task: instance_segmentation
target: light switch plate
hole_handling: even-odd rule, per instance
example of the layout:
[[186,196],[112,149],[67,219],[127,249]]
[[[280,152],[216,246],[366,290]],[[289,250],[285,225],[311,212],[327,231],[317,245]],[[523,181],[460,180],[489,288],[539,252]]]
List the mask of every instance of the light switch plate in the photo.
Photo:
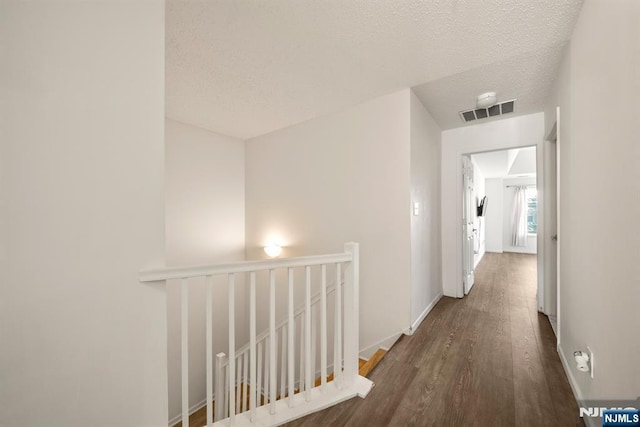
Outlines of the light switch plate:
[[413,215],[415,216],[419,215],[419,204],[418,202],[414,202],[413,207]]

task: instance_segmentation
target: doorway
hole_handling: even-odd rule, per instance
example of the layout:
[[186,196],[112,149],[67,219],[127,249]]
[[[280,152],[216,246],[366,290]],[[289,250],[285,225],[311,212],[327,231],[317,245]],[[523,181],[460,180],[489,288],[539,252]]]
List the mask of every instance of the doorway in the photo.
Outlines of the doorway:
[[[501,253],[516,253],[540,256],[538,249],[541,230],[542,214],[538,200],[538,150],[536,146],[531,146],[462,155],[462,222],[463,226],[462,241],[462,271],[464,294],[468,295],[474,284],[475,268],[481,260],[486,252]],[[539,272],[535,268],[533,280],[538,283],[542,283],[537,276]],[[542,301],[543,289],[538,285],[538,298]]]

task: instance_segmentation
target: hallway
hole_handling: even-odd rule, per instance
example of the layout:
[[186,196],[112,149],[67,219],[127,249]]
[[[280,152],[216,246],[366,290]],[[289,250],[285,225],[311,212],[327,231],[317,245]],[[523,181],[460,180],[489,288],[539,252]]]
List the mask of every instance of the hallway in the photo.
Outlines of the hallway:
[[578,409],[555,347],[555,337],[546,316],[538,314],[536,306],[536,256],[511,253],[486,253],[476,271],[476,282],[469,295],[463,299],[442,298],[413,336],[402,336],[369,378],[377,384],[365,400],[356,398],[289,424],[293,426],[386,426],[431,426],[570,426],[583,425],[578,415]]

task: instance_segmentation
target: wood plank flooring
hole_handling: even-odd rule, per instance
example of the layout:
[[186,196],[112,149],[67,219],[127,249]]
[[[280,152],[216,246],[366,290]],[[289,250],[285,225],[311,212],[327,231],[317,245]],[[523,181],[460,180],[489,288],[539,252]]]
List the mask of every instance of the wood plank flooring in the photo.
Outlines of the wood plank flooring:
[[403,336],[369,376],[377,384],[366,399],[356,398],[288,424],[292,426],[579,426],[584,425],[578,415],[578,408],[555,348],[555,338],[547,318],[537,312],[536,293],[536,256],[510,253],[499,254],[487,253],[476,270],[476,282],[469,295],[463,299],[443,298],[434,308],[413,336]]

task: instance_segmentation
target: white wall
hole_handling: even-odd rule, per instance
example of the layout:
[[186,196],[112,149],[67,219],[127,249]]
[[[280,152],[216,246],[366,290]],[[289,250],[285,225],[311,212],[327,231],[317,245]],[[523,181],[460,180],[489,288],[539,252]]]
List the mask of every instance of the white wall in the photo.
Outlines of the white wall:
[[164,284],[139,284],[138,270],[164,263],[164,210],[163,199],[164,159],[163,115],[164,83],[164,2],[151,0],[142,2],[35,2],[3,1],[0,6],[0,37],[3,41],[2,69],[2,134],[0,150],[0,343],[0,426],[161,426],[167,423],[166,298]]
[[486,180],[487,209],[486,210],[485,223],[486,227],[485,236],[486,252],[503,253],[503,220],[504,206],[503,202],[504,186],[502,178],[491,178]]
[[[166,254],[168,266],[179,266],[213,264],[244,260],[244,142],[172,120],[166,120]],[[190,290],[189,330],[190,340],[189,400],[191,407],[204,402],[206,389],[205,360],[205,329],[204,280],[194,280]],[[169,418],[173,419],[181,414],[180,331],[180,281],[169,281],[168,286],[168,346]],[[228,352],[228,296],[225,278],[216,278],[214,297],[214,354],[221,351]],[[243,345],[246,340],[244,304],[245,294],[240,283],[237,287],[237,310],[238,344]]]
[[166,118],[166,230],[167,264],[172,265],[189,265],[206,263],[235,261],[244,259],[244,142],[235,138],[225,136]]
[[[442,226],[443,287],[444,295],[456,297],[463,297],[461,263],[462,230],[459,225],[462,217],[462,198],[461,191],[462,185],[461,154],[528,146],[536,146],[542,143],[544,136],[544,113],[537,113],[503,120],[448,130],[442,132],[442,192],[441,196],[442,208],[441,218]],[[538,175],[540,178],[542,168],[539,161],[538,168]]]
[[411,91],[411,153],[411,203],[419,203],[419,209],[417,217],[411,211],[411,319],[412,329],[422,320],[428,311],[442,295],[440,245],[440,158],[441,131],[431,116],[414,93]]
[[[314,119],[246,142],[246,251],[248,259],[264,257],[263,246],[276,237],[286,246],[282,256],[290,256],[342,252],[344,242],[355,241],[361,243],[360,334],[360,349],[365,348],[408,329],[410,322],[411,267],[410,213],[410,94],[408,88],[337,113]],[[266,307],[259,306],[259,318],[266,317]]]
[[[561,71],[555,99],[560,108],[560,187],[559,248],[561,260],[560,269],[560,352],[568,358],[574,350],[590,346],[595,355],[595,379],[577,370],[569,359],[569,373],[579,397],[595,399],[636,398],[640,395],[640,342],[636,337],[640,324],[640,283],[637,272],[640,231],[636,225],[640,212],[640,171],[637,164],[640,157],[636,122],[640,112],[636,98],[640,91],[640,53],[637,42],[640,38],[640,3],[632,0],[615,1],[593,0],[584,3]],[[547,118],[550,127],[554,118],[550,113]],[[552,104],[547,111],[554,113]]]
[[[507,186],[526,185],[536,185],[536,177],[522,177],[520,178],[511,178],[503,180],[503,203],[502,226],[503,230],[502,234],[503,238],[502,249],[505,252],[510,252],[532,254],[537,254],[537,234],[529,234],[527,240],[527,245],[523,247],[514,246],[512,245],[513,211],[513,207],[515,195],[515,189]],[[542,216],[540,211],[539,216]]]

